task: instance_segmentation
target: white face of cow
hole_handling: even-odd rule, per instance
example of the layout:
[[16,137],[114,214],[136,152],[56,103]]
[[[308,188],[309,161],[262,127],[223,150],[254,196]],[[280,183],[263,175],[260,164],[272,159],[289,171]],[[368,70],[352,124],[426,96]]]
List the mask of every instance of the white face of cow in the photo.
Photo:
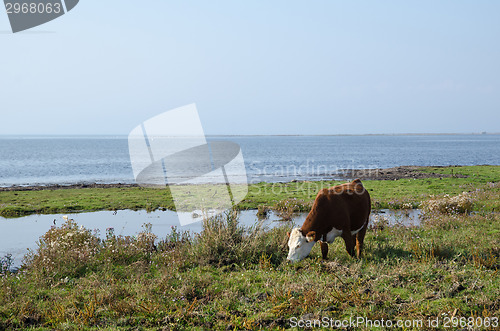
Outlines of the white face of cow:
[[294,228],[290,233],[288,242],[289,252],[287,259],[293,262],[297,262],[303,259],[308,256],[313,247],[315,242],[313,237],[307,237],[303,235],[299,228]]

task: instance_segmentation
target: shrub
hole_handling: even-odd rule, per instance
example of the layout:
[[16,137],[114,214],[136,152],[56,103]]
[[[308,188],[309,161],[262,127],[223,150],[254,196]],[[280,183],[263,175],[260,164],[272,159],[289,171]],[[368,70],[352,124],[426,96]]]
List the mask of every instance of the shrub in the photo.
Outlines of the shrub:
[[252,227],[246,229],[238,223],[238,215],[236,211],[231,211],[220,215],[204,220],[202,232],[196,236],[191,252],[197,259],[199,264],[208,264],[221,266],[233,264],[258,263],[260,258],[264,255],[268,256],[271,263],[278,264],[282,262],[285,256],[284,248],[286,243],[286,227],[274,228],[268,231],[263,226],[261,221]]
[[11,267],[13,263],[13,261],[12,254],[6,254],[4,257],[0,258],[0,275],[2,275],[6,274],[11,271]]
[[378,231],[384,230],[385,228],[389,226],[389,219],[384,215],[379,214],[375,214],[375,215],[371,221],[369,222],[369,226],[368,226],[371,230]]
[[203,230],[196,238],[197,244],[195,248],[195,254],[200,257],[202,263],[224,265],[236,262],[238,246],[242,240],[243,236],[243,229],[238,223],[236,211],[228,212],[224,215],[219,215],[212,217],[203,219]]
[[276,212],[278,216],[287,221],[291,220],[294,213],[299,212],[305,212],[310,210],[312,206],[312,202],[307,203],[303,200],[292,198],[290,199],[287,199],[280,201],[275,204],[273,208]]
[[39,276],[42,281],[57,281],[68,278],[75,278],[83,276],[90,271],[95,271],[103,265],[129,265],[139,261],[150,263],[152,254],[156,251],[155,241],[157,237],[151,231],[151,224],[143,225],[144,230],[135,237],[127,236],[115,236],[113,228],[107,228],[106,239],[102,240],[90,231],[82,226],[78,227],[77,223],[70,218],[60,227],[53,227],[39,239],[37,250],[29,250],[24,260],[24,265],[31,273]]
[[157,237],[152,233],[150,224],[144,224],[144,230],[136,236],[116,236],[112,227],[107,229],[106,238],[102,240],[89,230],[78,226],[74,220],[68,220],[60,227],[53,227],[40,238],[37,249],[28,253],[24,261],[24,268],[43,283],[54,283],[84,276],[90,272],[105,270],[115,272],[117,277],[128,277],[130,268],[149,268],[149,266],[166,266],[179,269],[197,265],[211,265],[222,266],[235,264],[242,265],[259,265],[263,258],[271,265],[279,265],[284,261],[287,253],[286,248],[288,225],[270,229],[264,226],[262,221],[251,227],[245,228],[239,223],[237,211],[230,211],[224,214],[204,219],[203,231],[192,238],[188,232],[179,233],[174,226],[171,234],[156,244]]
[[260,263],[264,255],[270,264],[277,265],[281,264],[286,258],[288,251],[287,247],[288,237],[286,233],[291,230],[291,226],[285,225],[269,229],[263,226],[262,223],[258,223],[247,230],[243,241],[241,245],[243,253],[241,257],[241,261],[251,263]]
[[37,252],[30,250],[25,257],[25,265],[31,270],[40,272],[42,276],[57,279],[68,277],[75,277],[83,275],[92,264],[93,258],[99,251],[99,239],[88,230],[82,227],[79,228],[75,220],[69,219],[59,228],[53,227],[39,239]]
[[171,226],[171,230],[170,234],[168,234],[166,238],[159,241],[157,246],[159,251],[168,251],[182,246],[191,243],[192,239],[189,231],[179,232],[176,226]]
[[473,197],[467,192],[463,192],[463,193],[456,196],[452,196],[446,195],[442,198],[438,198],[434,197],[427,201],[421,202],[421,208],[424,215],[429,214],[460,214],[469,213],[472,209],[474,201]]
[[258,207],[257,216],[260,219],[267,219],[269,215],[269,211],[270,211],[269,207],[263,205],[259,205]]
[[127,236],[115,236],[113,227],[107,229],[106,239],[101,244],[101,250],[98,258],[103,262],[123,265],[127,265],[139,261],[149,261],[151,253],[156,249],[154,242],[157,236],[152,233],[150,224],[144,224],[145,231],[139,233],[137,237]]
[[[406,210],[415,208],[414,204],[406,199],[396,199],[389,201],[387,204],[387,208],[393,210]],[[375,202],[373,206],[377,206],[377,202]],[[378,203],[378,204],[380,208],[380,203]]]

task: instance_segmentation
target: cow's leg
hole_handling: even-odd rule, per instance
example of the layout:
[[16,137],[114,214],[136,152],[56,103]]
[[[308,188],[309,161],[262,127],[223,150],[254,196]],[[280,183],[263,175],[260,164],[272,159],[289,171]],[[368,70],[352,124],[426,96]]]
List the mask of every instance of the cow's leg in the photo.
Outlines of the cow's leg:
[[360,258],[362,254],[363,246],[364,239],[367,228],[367,225],[366,225],[356,234],[357,244],[356,242],[357,257]]
[[328,243],[326,242],[320,241],[320,245],[322,254],[322,258],[326,260],[327,259],[328,251]]
[[344,231],[344,234],[343,232],[342,236],[345,242],[347,252],[353,257],[355,257],[355,243],[356,241],[355,236],[351,235],[350,231]]

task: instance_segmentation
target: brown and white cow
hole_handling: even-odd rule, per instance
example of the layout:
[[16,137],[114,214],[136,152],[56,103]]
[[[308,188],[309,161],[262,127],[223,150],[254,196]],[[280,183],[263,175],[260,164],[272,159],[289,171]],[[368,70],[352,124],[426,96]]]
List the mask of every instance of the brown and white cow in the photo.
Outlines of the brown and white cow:
[[293,262],[297,262],[308,256],[316,241],[320,241],[321,248],[323,259],[327,259],[328,249],[328,243],[332,243],[336,237],[340,236],[344,239],[347,252],[354,257],[356,248],[358,258],[361,256],[364,238],[368,224],[371,207],[371,203],[369,194],[362,184],[360,180],[357,179],[351,182],[329,188],[320,190],[315,200],[311,210],[301,228],[295,228],[288,234],[289,238],[288,242],[289,252],[287,259]]

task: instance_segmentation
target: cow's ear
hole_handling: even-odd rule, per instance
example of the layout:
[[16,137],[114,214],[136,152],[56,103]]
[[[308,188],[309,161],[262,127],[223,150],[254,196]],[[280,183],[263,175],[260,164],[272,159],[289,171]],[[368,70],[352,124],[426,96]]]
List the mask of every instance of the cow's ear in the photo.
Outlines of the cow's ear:
[[290,237],[290,232],[287,232],[287,235],[289,239]]
[[311,231],[307,233],[306,238],[307,242],[315,241],[316,239],[316,233],[315,231]]

